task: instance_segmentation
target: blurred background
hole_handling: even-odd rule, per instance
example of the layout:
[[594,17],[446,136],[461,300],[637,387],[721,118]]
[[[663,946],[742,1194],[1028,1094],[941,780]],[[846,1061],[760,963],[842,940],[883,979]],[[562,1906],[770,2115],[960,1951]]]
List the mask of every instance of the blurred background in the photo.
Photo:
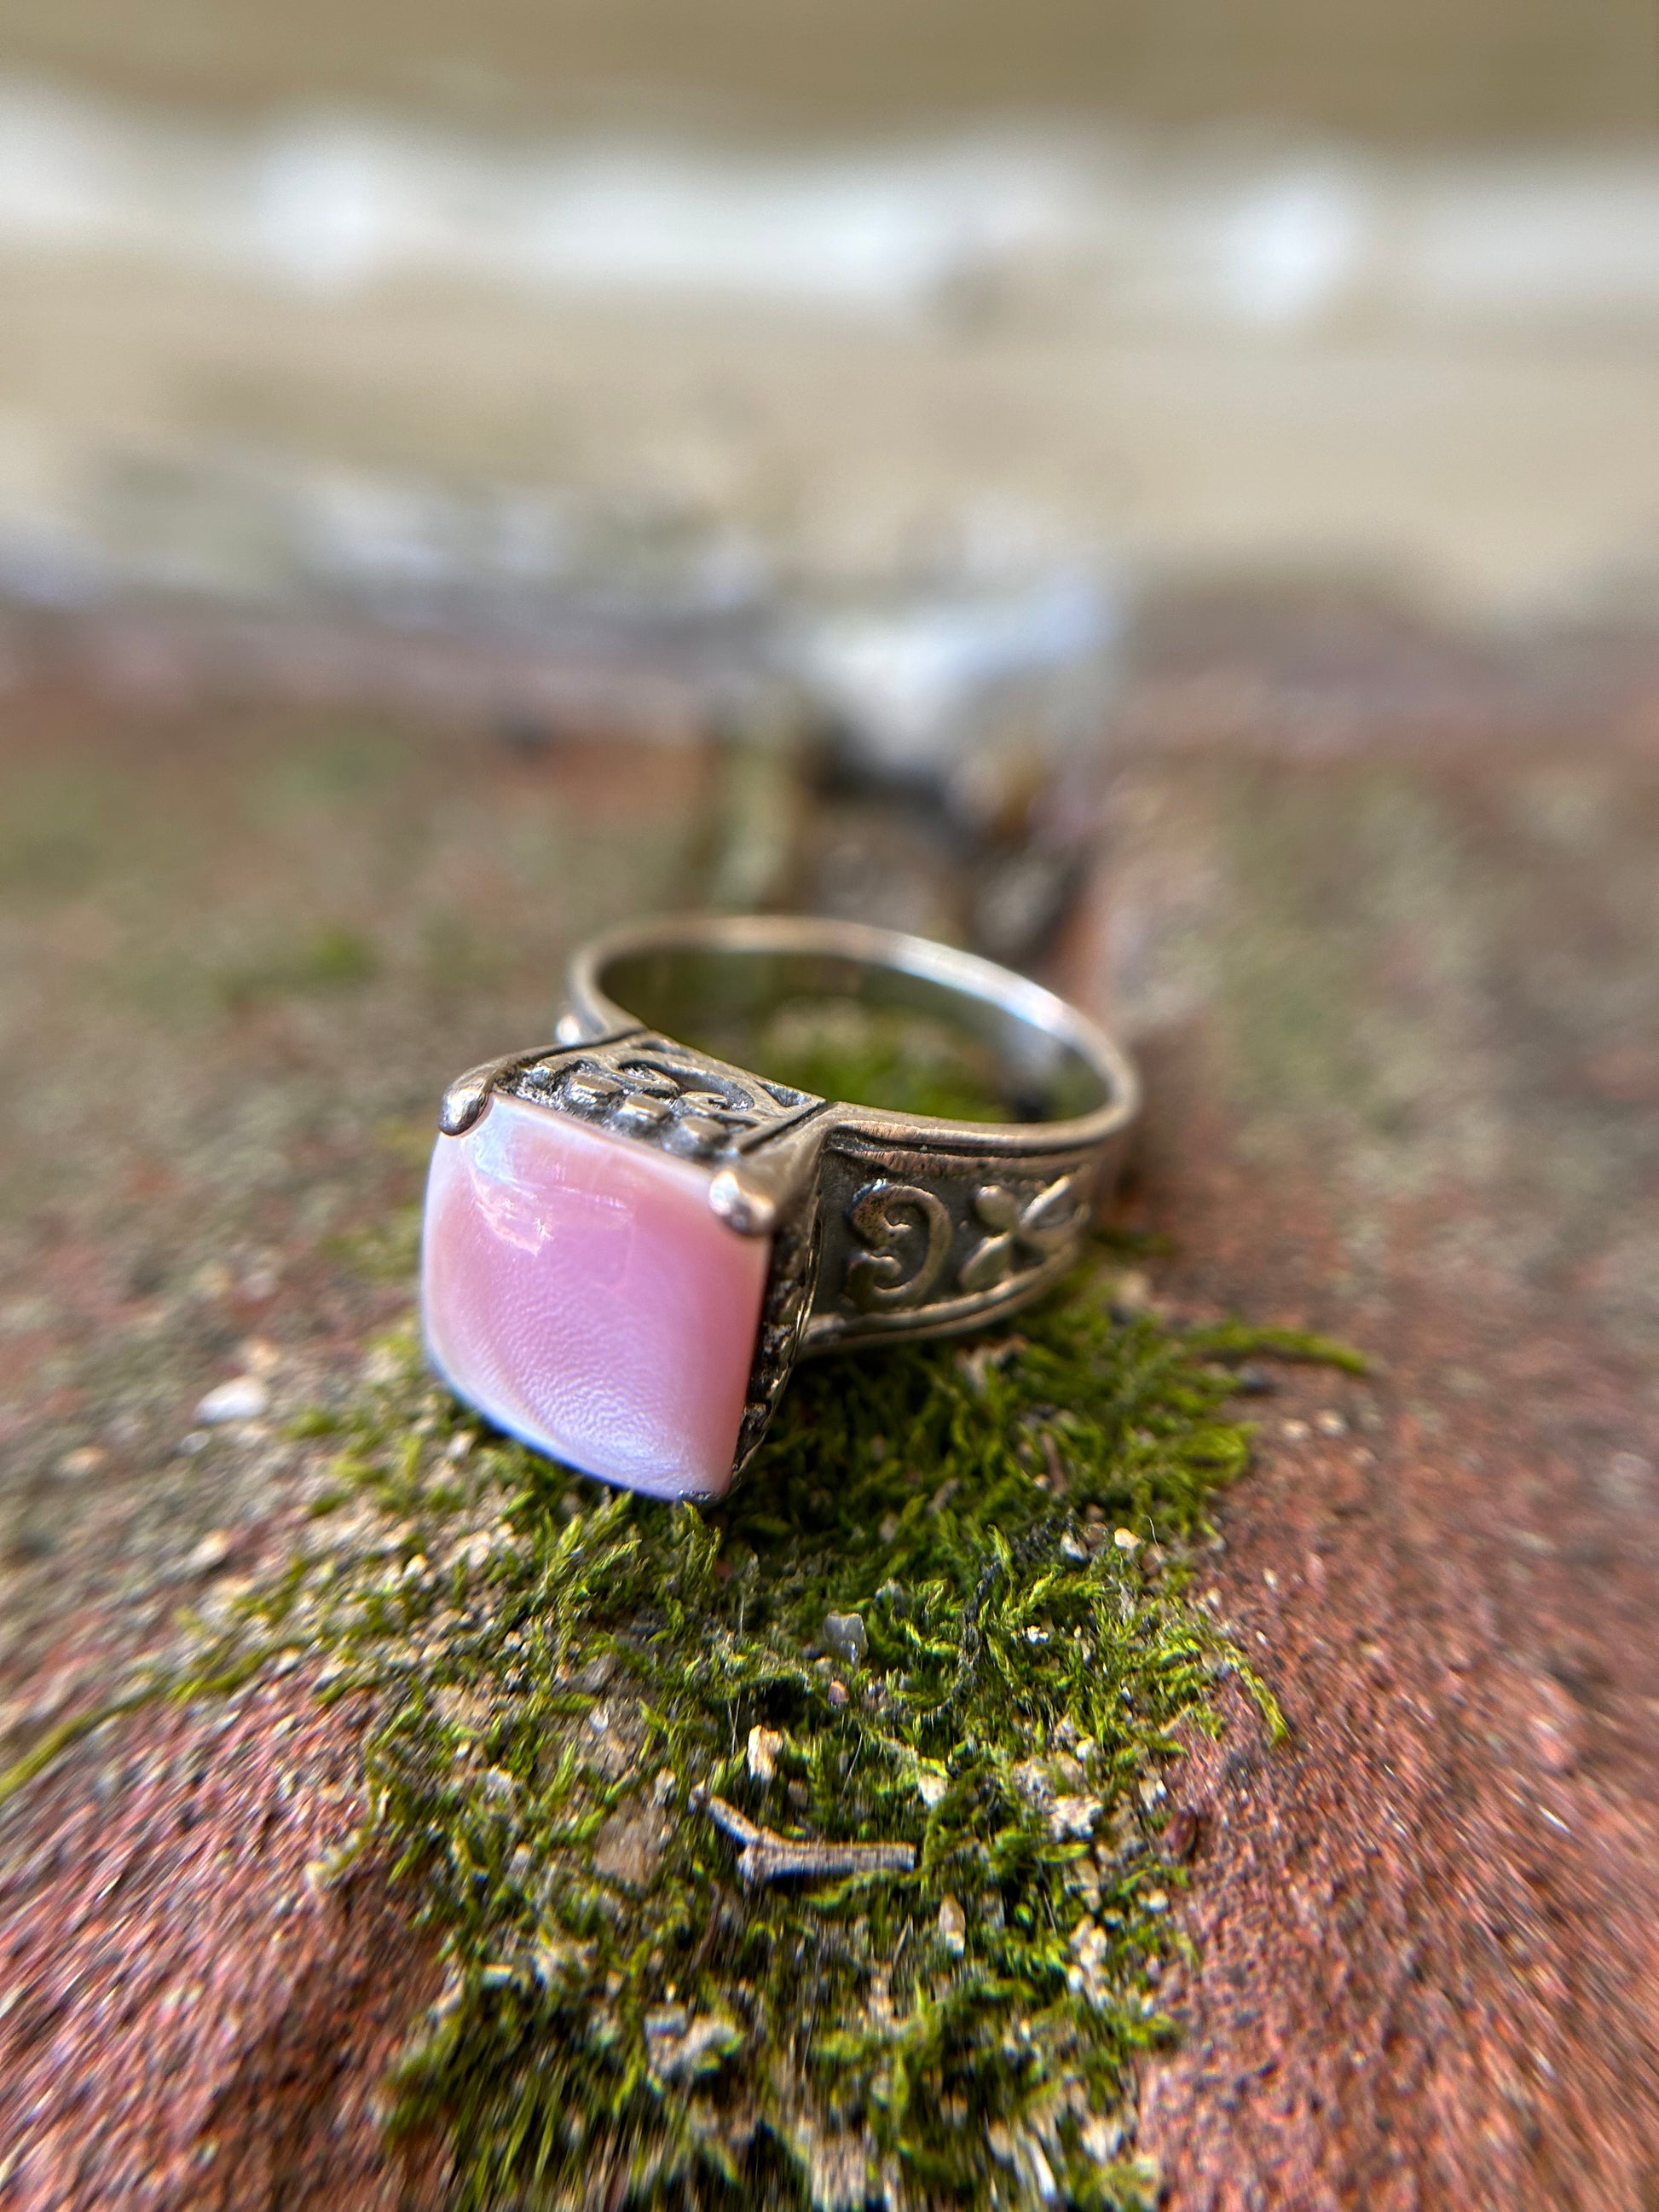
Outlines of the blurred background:
[[[570,708],[657,727],[774,678],[862,744],[908,768],[959,744],[967,702],[1019,675],[1063,692],[1038,712],[1095,720],[1138,610],[1172,586],[1297,579],[1376,591],[1478,627],[1648,621],[1659,563],[1659,16],[1649,0],[718,0],[693,9],[645,0],[381,8],[372,1],[4,1],[0,6],[0,578],[13,663],[40,641],[26,618],[142,605],[167,621],[102,640],[103,679],[155,692],[200,680],[200,622],[233,611],[263,618],[213,653],[218,678],[338,692],[390,689],[533,717]],[[376,666],[386,631],[425,642]]]

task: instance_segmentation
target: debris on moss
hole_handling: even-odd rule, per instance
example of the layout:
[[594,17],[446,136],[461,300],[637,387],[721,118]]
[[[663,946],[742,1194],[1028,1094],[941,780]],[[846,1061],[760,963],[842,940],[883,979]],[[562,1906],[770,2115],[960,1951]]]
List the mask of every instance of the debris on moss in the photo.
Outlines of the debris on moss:
[[1132,2090],[1137,2059],[1170,2037],[1157,1983],[1181,1946],[1168,1907],[1188,1876],[1162,1778],[1188,1730],[1217,1729],[1218,1678],[1240,1676],[1274,1728],[1273,1702],[1184,1586],[1210,1499],[1247,1464],[1249,1431],[1225,1417],[1232,1361],[1264,1351],[1328,1357],[1334,1348],[1273,1334],[1117,1322],[1086,1284],[994,1337],[804,1369],[744,1486],[710,1513],[606,1492],[489,1432],[426,1376],[412,1334],[381,1350],[356,1407],[310,1423],[338,1443],[309,1541],[280,1578],[202,1622],[193,1686],[286,1654],[310,1662],[321,1698],[373,1692],[364,1819],[349,1852],[313,1874],[331,1884],[366,1852],[386,1863],[443,1947],[449,1984],[398,2067],[391,2124],[448,2138],[463,2208],[922,2208],[1127,2207],[1151,2203],[1156,2180],[1133,2157]]

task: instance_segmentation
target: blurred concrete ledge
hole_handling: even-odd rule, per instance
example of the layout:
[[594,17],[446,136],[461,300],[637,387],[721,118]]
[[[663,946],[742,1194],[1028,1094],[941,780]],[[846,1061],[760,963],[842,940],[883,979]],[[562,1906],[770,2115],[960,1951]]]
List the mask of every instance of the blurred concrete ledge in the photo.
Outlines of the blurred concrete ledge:
[[1106,568],[1066,566],[1000,580],[957,575],[891,580],[863,592],[756,597],[736,608],[688,607],[645,592],[592,601],[550,592],[533,606],[489,607],[486,594],[428,594],[416,609],[366,592],[351,603],[252,606],[182,592],[113,592],[57,608],[0,597],[0,696],[24,717],[40,694],[83,695],[144,719],[225,705],[382,709],[408,716],[411,727],[483,726],[529,751],[565,738],[693,746],[730,740],[793,756],[804,741],[828,745],[842,764],[894,789],[936,790],[949,811],[994,813],[1003,781],[1089,778],[1106,757],[1237,744],[1255,753],[1316,756],[1478,742],[1501,728],[1518,740],[1589,722],[1607,746],[1659,743],[1654,702],[1659,622],[1603,611],[1516,627],[1456,623],[1416,595],[1369,580],[1303,574],[1128,582]]
[[872,319],[924,315],[1157,331],[1330,329],[1651,331],[1659,322],[1659,149],[1640,131],[1578,144],[1407,153],[1244,122],[1175,134],[1085,122],[921,128],[900,139],[763,144],[658,126],[505,138],[323,105],[276,112],[260,123],[134,106],[0,76],[0,245],[11,252],[83,259],[125,258],[285,289],[342,294],[403,282],[476,283],[482,291],[794,307]]
[[1474,619],[1524,620],[1577,609],[1651,613],[1659,570],[1659,461],[1651,428],[1659,325],[1659,159],[1651,144],[1429,157],[1260,131],[1169,138],[1067,127],[757,150],[680,134],[471,138],[337,112],[235,125],[13,86],[0,90],[0,309],[12,338],[0,363],[0,563],[13,590],[41,598],[159,584],[264,604],[301,590],[422,589],[460,577],[499,597],[646,580],[710,600],[761,590],[855,587],[935,566],[1097,563],[1135,580],[1277,565],[1383,575]]

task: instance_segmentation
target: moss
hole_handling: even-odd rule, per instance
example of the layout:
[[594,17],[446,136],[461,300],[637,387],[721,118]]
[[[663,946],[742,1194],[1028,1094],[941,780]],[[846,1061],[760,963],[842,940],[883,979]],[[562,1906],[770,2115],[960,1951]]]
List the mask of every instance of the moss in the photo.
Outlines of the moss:
[[[1249,1431],[1225,1417],[1230,1360],[1265,1351],[1326,1356],[1334,1348],[1273,1333],[1116,1323],[1086,1285],[994,1339],[804,1370],[748,1482],[712,1514],[605,1492],[488,1433],[424,1376],[412,1337],[381,1352],[378,1379],[351,1411],[309,1424],[339,1442],[306,1553],[209,1634],[195,1681],[289,1650],[318,1661],[320,1696],[374,1691],[364,1826],[331,1881],[361,1851],[386,1859],[448,1961],[449,1985],[397,2068],[391,2124],[449,2139],[462,2208],[672,2206],[1121,2207],[1150,2202],[1154,2181],[1132,2158],[1130,2095],[1136,2059],[1170,2037],[1156,1983],[1177,1948],[1167,1907],[1186,1875],[1159,1847],[1183,1730],[1215,1729],[1218,1678],[1239,1674],[1275,1727],[1273,1705],[1182,1585],[1213,1492],[1247,1464]],[[779,1839],[908,1845],[909,1869],[741,1883],[738,1844],[710,1818],[710,1796]]]
[[777,1010],[754,1038],[740,1038],[735,1055],[738,1062],[802,1090],[879,1108],[967,1121],[997,1121],[1015,1117],[992,1051],[942,1023],[930,1022],[912,1012],[867,1008],[850,1001],[825,1002],[803,999]]

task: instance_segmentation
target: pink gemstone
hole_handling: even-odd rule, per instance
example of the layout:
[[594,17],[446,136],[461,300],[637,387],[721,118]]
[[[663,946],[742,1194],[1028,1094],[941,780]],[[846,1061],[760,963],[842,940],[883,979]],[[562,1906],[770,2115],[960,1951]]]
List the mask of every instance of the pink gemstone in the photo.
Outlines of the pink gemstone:
[[424,1323],[430,1362],[457,1393],[520,1440],[595,1476],[658,1496],[718,1497],[730,1483],[769,1260],[769,1239],[738,1236],[708,1205],[710,1172],[638,1139],[598,1130],[553,1109],[499,1095],[469,1133],[437,1139],[428,1183],[422,1257]]

